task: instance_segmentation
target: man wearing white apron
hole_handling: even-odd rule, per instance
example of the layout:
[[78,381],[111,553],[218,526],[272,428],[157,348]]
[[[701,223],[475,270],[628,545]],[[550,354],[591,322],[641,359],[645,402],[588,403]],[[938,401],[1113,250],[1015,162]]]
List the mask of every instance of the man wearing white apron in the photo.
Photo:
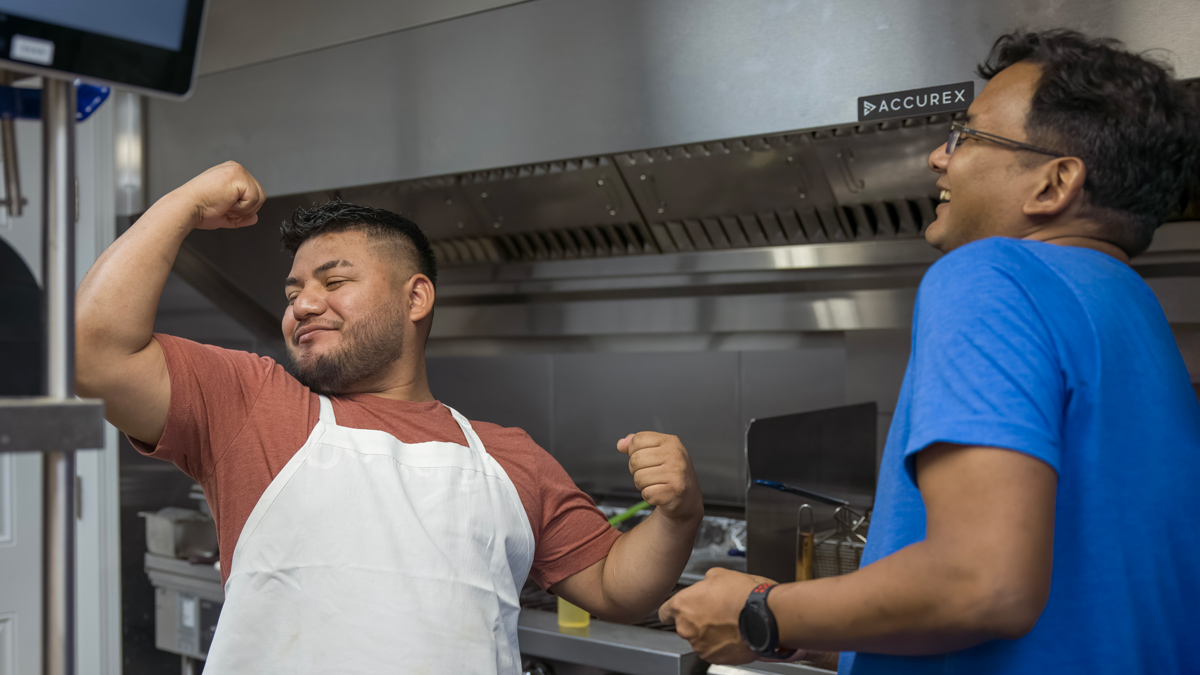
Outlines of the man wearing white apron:
[[468,420],[434,399],[425,377],[424,348],[433,316],[436,263],[428,241],[414,223],[389,212],[335,202],[297,213],[283,228],[284,245],[293,255],[282,327],[292,373],[270,359],[152,333],[158,300],[181,242],[191,230],[253,226],[265,195],[245,169],[231,162],[213,168],[161,199],[102,255],[82,283],[77,297],[77,380],[80,394],[105,399],[107,416],[142,452],[171,461],[203,485],[217,524],[226,597],[205,670],[209,673],[517,673],[521,667],[517,639],[519,592],[527,577],[604,619],[629,622],[651,612],[669,593],[687,560],[704,507],[690,459],[677,438],[648,431],[618,441],[642,497],[657,507],[651,517],[626,534],[616,532],[555,461],[522,431]]

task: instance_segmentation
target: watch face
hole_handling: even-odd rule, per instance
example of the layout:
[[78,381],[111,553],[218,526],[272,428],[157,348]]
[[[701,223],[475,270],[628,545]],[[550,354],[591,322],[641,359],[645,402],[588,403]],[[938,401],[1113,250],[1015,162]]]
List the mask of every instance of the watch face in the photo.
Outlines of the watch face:
[[770,638],[767,618],[756,604],[749,604],[742,609],[739,619],[739,625],[743,638],[752,651],[759,652],[765,650],[768,645]]

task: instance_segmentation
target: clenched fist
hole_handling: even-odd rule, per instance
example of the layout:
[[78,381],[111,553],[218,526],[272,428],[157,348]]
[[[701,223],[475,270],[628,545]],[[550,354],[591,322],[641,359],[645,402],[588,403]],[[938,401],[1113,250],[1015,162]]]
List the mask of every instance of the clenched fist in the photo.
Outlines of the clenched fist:
[[179,202],[194,213],[192,226],[198,229],[238,228],[256,224],[257,212],[267,197],[255,178],[237,162],[229,161],[207,170],[172,192],[165,198]]
[[753,661],[759,657],[744,643],[739,626],[739,615],[752,590],[761,583],[775,583],[763,577],[753,576],[720,568],[712,568],[707,573],[705,579],[682,590],[663,604],[659,611],[660,620],[668,624],[675,624],[677,634],[687,640],[702,659],[714,664],[741,664]]
[[677,437],[653,432],[641,432],[627,436],[617,442],[617,449],[629,457],[628,465],[636,486],[644,500],[657,508],[667,518],[680,521],[697,520],[703,516],[703,502],[697,478],[689,454]]

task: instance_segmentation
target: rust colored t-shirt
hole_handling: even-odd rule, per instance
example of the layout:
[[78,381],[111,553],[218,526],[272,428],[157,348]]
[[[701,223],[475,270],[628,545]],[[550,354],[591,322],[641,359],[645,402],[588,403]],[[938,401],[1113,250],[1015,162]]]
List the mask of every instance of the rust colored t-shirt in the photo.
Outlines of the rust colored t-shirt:
[[[131,438],[138,451],[172,462],[203,486],[217,527],[223,582],[228,576],[235,546],[250,513],[270,483],[305,442],[319,419],[319,397],[271,359],[158,334],[154,335],[164,351],[171,382],[171,401],[163,435],[155,448]],[[547,588],[604,558],[619,534],[596,508],[594,502],[574,484],[563,468],[522,430],[473,420],[471,424],[487,452],[499,462],[513,483],[526,512],[537,545],[530,578]],[[397,401],[366,394],[330,397],[338,426],[385,431],[406,443],[437,441],[467,444],[460,427],[442,403]]]

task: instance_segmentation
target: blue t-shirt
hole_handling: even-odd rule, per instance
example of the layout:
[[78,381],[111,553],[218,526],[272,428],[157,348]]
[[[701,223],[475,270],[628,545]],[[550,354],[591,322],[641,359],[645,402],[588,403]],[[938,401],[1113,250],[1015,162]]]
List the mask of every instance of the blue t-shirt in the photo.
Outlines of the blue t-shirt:
[[856,675],[879,673],[1161,673],[1200,672],[1200,407],[1177,346],[1157,299],[1135,271],[1095,250],[994,237],[967,245],[939,259],[922,280],[914,313],[912,350],[881,465],[873,520],[863,560],[864,566],[925,538],[925,512],[914,474],[914,454],[937,442],[998,447],[1024,453],[1048,463],[1058,474],[1051,592],[1046,607],[1032,631],[1018,640],[996,640],[946,655],[922,657],[843,654],[839,671]]

